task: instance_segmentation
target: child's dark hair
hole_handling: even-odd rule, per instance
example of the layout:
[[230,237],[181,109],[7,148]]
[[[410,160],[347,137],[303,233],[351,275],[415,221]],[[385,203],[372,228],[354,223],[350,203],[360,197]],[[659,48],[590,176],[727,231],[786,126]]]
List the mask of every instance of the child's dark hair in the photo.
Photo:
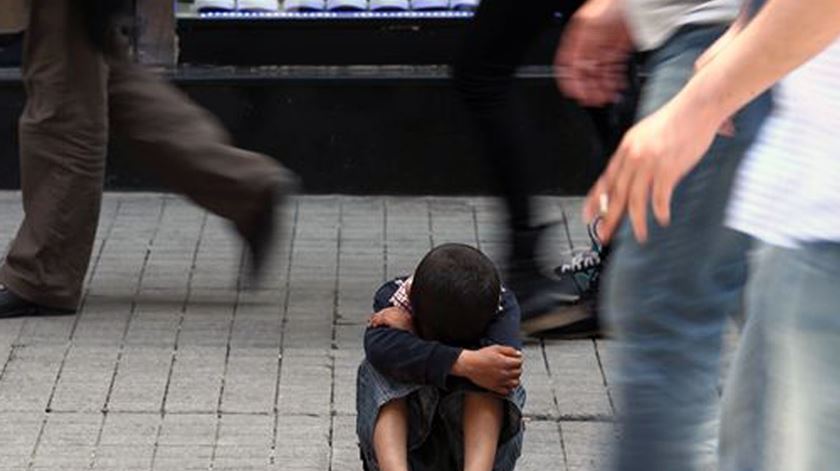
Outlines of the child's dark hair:
[[479,340],[499,308],[501,287],[500,277],[494,264],[489,258],[477,249],[467,245],[450,243],[436,247],[423,258],[415,271],[410,292],[410,299],[413,310],[415,328],[420,336],[429,340],[436,340],[446,344],[468,344]]

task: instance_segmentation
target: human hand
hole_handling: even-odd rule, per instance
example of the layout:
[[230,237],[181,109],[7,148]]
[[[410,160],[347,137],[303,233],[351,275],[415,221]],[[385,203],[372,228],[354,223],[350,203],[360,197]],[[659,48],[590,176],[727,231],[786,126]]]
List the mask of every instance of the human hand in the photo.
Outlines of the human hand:
[[520,378],[522,373],[523,357],[521,352],[511,347],[495,345],[476,350],[463,350],[452,370],[453,375],[464,377],[479,386],[502,395],[507,395],[520,384]]
[[369,326],[374,328],[383,326],[410,332],[414,333],[414,328],[412,315],[402,308],[398,307],[388,307],[372,315],[369,320]]
[[672,193],[679,182],[701,159],[712,143],[721,121],[704,113],[700,108],[688,104],[678,96],[655,113],[641,121],[626,133],[618,149],[612,157],[606,170],[591,189],[584,204],[584,219],[591,220],[600,213],[604,217],[599,234],[605,243],[610,240],[625,214],[629,215],[636,239],[643,243],[647,238],[647,207],[652,203],[653,211],[658,223],[666,227],[670,222],[670,205]]
[[615,101],[620,93],[627,85],[626,70],[627,58],[634,48],[622,9],[621,2],[617,0],[589,0],[575,12],[567,24],[555,55],[555,64],[558,86],[565,95],[575,99],[585,106],[602,106]]

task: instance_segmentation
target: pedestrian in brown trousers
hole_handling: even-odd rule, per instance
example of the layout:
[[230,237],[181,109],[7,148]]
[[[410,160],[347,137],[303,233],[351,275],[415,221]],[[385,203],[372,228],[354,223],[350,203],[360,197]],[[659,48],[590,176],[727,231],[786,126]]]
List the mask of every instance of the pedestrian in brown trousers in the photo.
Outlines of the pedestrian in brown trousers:
[[75,311],[79,302],[99,217],[109,133],[124,139],[137,160],[157,172],[166,184],[206,209],[231,221],[249,249],[252,274],[256,275],[274,237],[274,208],[295,188],[295,176],[268,157],[230,146],[229,138],[216,119],[169,84],[117,52],[103,50],[92,41],[83,0],[0,0],[0,32],[25,31],[22,75],[28,99],[19,124],[22,193],[25,217],[0,270],[0,318]]

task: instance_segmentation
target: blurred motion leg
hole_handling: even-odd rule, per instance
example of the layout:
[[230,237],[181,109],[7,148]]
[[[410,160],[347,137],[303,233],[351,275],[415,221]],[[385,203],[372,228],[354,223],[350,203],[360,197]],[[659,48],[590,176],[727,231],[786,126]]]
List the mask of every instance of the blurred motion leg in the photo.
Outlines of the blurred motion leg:
[[[651,233],[646,245],[638,244],[626,224],[617,236],[605,279],[604,304],[610,333],[614,334],[619,368],[616,378],[618,406],[622,421],[622,436],[616,455],[616,470],[684,471],[714,469],[716,452],[718,389],[722,337],[727,317],[737,310],[746,274],[746,255],[750,239],[722,227],[723,216],[737,165],[769,110],[768,97],[762,97],[736,117],[736,138],[719,138],[700,164],[677,188],[672,203],[673,220],[666,229],[649,220]],[[679,91],[692,74],[695,60],[724,30],[724,26],[697,26],[682,29],[648,59],[649,78],[642,96],[641,117],[655,111]]]
[[166,184],[208,210],[233,222],[241,234],[246,237],[259,229],[261,216],[267,207],[272,205],[275,192],[291,191],[296,183],[293,175],[267,156],[232,147],[228,136],[215,117],[195,104],[185,95],[163,80],[139,66],[124,61],[116,61],[111,64],[108,94],[110,119],[115,135],[127,142],[133,157],[157,173]]
[[557,305],[575,300],[576,291],[567,289],[541,274],[537,261],[537,248],[547,227],[534,224],[530,197],[534,193],[532,167],[535,162],[557,158],[553,155],[542,155],[547,146],[541,144],[542,138],[529,124],[529,115],[513,94],[514,75],[529,47],[551,23],[557,11],[572,11],[579,1],[536,0],[525,3],[515,0],[484,0],[479,7],[454,70],[456,85],[472,114],[480,132],[488,161],[498,183],[506,204],[510,247],[507,283],[516,292],[523,310],[523,319],[535,314],[543,314]]
[[768,365],[771,380],[768,388],[772,394],[769,410],[768,432],[775,440],[765,447],[777,454],[765,457],[765,469],[808,471],[835,469],[840,461],[840,450],[837,446],[837,438],[840,433],[840,364],[837,360],[840,346],[840,243],[809,243],[797,249],[771,248],[768,255],[756,269],[755,280],[751,282],[749,302],[751,315],[764,315],[770,347],[776,354]]

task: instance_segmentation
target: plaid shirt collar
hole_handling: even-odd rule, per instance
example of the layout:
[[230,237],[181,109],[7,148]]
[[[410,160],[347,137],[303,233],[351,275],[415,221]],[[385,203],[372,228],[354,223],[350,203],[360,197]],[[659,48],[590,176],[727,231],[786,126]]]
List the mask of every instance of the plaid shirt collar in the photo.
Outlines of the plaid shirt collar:
[[[413,276],[403,279],[395,280],[399,287],[390,299],[392,305],[403,309],[413,315],[413,310],[410,299],[410,292]],[[502,298],[502,294],[506,292],[506,288],[502,287],[497,312],[503,312]]]

